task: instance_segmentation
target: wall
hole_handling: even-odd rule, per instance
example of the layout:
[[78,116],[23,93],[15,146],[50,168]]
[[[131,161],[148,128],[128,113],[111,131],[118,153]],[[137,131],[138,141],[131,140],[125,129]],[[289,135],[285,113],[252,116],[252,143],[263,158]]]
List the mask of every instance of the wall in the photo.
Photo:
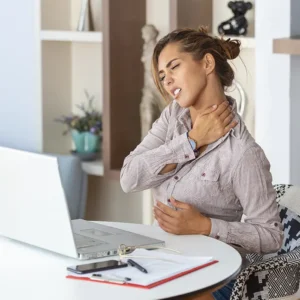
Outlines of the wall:
[[[236,80],[240,83],[245,92],[247,98],[247,102],[246,111],[244,115],[244,121],[250,133],[255,137],[255,52],[255,48],[242,48],[239,57],[232,61],[230,61],[234,71]],[[213,0],[213,26],[212,31],[214,35],[218,35],[218,31],[217,29],[220,23],[230,18],[234,15],[229,7],[228,9],[228,0]],[[253,37],[255,32],[254,31],[255,24],[254,20],[255,14],[255,3],[258,1],[249,1],[253,4],[253,8],[246,13],[246,17],[248,21],[248,32],[247,37]],[[228,89],[227,94],[228,94],[237,99],[239,98],[239,94],[235,86],[233,86]]]
[[40,99],[41,95],[40,84],[40,62],[39,25],[39,1],[35,0],[27,1],[10,0],[2,2],[0,13],[1,42],[0,71],[0,90],[1,94],[0,101],[0,145],[10,147],[28,150],[38,151],[42,151],[42,132],[41,127],[42,117]]
[[[300,108],[300,102],[299,100],[300,88],[299,84],[300,80],[300,56],[296,55],[290,57],[291,78],[290,85],[290,102],[291,100],[290,109],[290,173],[290,183],[300,185],[300,134],[299,136],[300,128],[299,116]],[[296,0],[291,0],[291,22],[290,29],[291,31],[290,36],[300,36],[300,20],[299,16],[300,12],[300,1]]]
[[271,170],[273,177],[275,183],[288,183],[290,180],[290,79],[290,56],[286,55],[278,55],[272,53],[272,40],[275,38],[286,37],[290,36],[290,1],[285,1],[284,6],[282,0],[269,0],[267,1],[256,1],[256,28],[260,28],[256,32],[256,78],[255,82],[256,88],[256,140],[262,147],[271,163]]

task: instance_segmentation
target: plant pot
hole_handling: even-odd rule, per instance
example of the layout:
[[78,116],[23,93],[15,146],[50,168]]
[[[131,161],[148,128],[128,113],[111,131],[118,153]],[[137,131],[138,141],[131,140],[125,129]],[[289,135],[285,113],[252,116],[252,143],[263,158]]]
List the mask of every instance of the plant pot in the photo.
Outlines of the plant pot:
[[99,136],[87,131],[85,132],[80,132],[76,130],[72,130],[71,135],[72,133],[72,138],[74,142],[77,154],[78,153],[91,153],[98,152],[100,147],[99,148],[100,140],[100,136]]

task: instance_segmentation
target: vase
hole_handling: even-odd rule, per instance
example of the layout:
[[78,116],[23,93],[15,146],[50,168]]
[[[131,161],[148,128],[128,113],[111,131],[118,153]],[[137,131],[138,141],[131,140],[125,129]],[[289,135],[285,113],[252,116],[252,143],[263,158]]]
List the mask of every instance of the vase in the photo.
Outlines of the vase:
[[100,137],[101,136],[99,136],[87,131],[85,132],[80,132],[76,130],[72,130],[72,138],[75,145],[76,151],[78,153],[92,153],[97,152],[99,151]]

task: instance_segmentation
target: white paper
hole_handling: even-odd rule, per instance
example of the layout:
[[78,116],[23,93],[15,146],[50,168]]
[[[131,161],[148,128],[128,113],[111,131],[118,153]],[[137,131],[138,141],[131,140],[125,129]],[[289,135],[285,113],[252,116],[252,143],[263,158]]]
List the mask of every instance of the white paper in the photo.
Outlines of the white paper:
[[[128,277],[132,279],[128,283],[141,285],[143,286],[147,286],[154,283],[200,266],[213,261],[213,257],[207,257],[185,256],[177,254],[171,254],[153,250],[151,251],[143,249],[137,249],[121,261],[127,261],[130,257],[136,262],[146,269],[148,273],[144,273],[134,267],[128,265],[128,267],[92,273],[94,274],[100,274],[106,277],[119,278],[117,279]],[[73,273],[69,275],[80,277],[89,277],[93,274],[89,274],[78,275]],[[144,258],[137,258],[141,256]]]

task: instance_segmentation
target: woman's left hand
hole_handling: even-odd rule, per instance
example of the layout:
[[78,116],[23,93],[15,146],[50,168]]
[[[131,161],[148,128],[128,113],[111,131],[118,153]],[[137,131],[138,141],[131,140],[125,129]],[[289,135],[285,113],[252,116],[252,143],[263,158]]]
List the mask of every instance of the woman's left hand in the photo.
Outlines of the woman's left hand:
[[158,222],[160,227],[167,232],[179,235],[194,234],[198,234],[209,235],[211,230],[211,222],[209,218],[203,215],[195,208],[191,205],[178,201],[171,197],[170,202],[176,210],[164,204],[157,200],[157,206],[154,207],[154,214],[155,218]]

